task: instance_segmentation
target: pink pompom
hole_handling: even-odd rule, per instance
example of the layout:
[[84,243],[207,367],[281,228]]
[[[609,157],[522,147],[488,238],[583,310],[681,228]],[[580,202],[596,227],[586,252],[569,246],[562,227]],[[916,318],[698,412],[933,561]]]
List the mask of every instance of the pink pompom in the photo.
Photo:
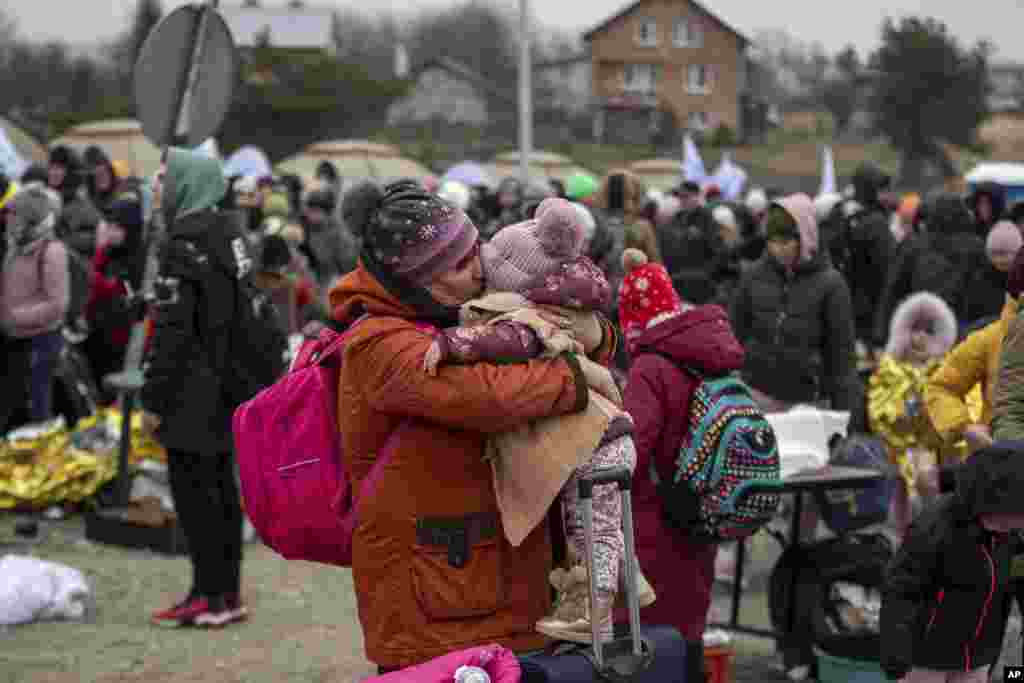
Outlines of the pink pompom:
[[571,260],[580,256],[583,242],[583,227],[578,212],[568,201],[558,198],[546,198],[540,205],[535,214],[537,238],[545,252],[554,259]]

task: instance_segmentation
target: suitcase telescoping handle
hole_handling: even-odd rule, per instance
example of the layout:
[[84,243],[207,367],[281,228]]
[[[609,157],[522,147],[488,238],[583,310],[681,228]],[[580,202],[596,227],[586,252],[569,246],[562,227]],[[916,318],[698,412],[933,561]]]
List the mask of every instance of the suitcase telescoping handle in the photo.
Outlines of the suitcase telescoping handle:
[[624,563],[626,573],[625,580],[633,656],[639,659],[644,656],[640,633],[639,602],[635,573],[637,566],[631,497],[632,472],[626,467],[603,468],[581,477],[578,482],[579,496],[582,506],[583,525],[589,566],[589,594],[594,660],[598,670],[604,669],[604,658],[603,645],[600,638],[600,620],[596,618],[596,606],[597,586],[594,565],[595,556],[593,522],[593,491],[596,486],[617,484],[622,500],[622,522],[626,555]]

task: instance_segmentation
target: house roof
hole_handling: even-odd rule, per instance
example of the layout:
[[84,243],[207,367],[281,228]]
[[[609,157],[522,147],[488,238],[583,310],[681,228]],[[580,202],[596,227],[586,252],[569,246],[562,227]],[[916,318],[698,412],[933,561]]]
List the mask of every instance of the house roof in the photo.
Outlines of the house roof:
[[273,47],[286,48],[304,48],[321,49],[329,46],[332,38],[332,24],[333,12],[330,8],[277,6],[269,7],[229,6],[220,9],[238,47],[254,47],[263,33],[269,32],[270,42]]
[[445,57],[438,57],[423,62],[411,70],[411,75],[415,80],[424,72],[434,69],[439,69],[448,73],[458,79],[468,83],[484,94],[513,104],[516,100],[515,96],[495,86],[474,70],[459,61]]
[[[602,32],[618,20],[626,17],[640,8],[648,0],[636,0],[595,27],[584,33],[582,38],[586,41],[590,41],[594,34]],[[751,40],[702,4],[696,0],[686,0],[691,5],[717,23],[724,29],[738,37],[743,46],[751,44]]]

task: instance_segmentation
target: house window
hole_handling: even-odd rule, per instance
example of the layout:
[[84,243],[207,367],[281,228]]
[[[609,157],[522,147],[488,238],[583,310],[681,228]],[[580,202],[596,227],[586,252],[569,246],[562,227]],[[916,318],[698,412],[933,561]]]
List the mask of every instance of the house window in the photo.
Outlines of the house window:
[[690,65],[687,70],[687,93],[700,95],[710,93],[711,89],[711,77],[710,68],[704,65]]
[[708,125],[708,117],[706,112],[700,111],[691,111],[688,116],[688,129],[695,131],[705,131]]
[[623,83],[625,92],[652,94],[656,91],[657,82],[660,74],[660,69],[658,65],[646,64],[627,64],[624,68],[624,78]]
[[703,46],[703,34],[702,25],[697,20],[690,18],[680,18],[675,21],[673,28],[673,46],[680,47],[698,48]]
[[638,24],[637,39],[638,44],[645,47],[652,47],[657,46],[658,42],[657,29],[657,21],[651,18],[641,18]]

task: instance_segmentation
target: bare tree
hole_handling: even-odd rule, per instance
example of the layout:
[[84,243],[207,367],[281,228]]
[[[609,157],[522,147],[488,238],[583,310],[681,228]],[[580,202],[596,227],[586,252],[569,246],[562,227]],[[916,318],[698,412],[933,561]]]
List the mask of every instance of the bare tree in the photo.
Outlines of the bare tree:
[[108,52],[116,67],[122,81],[122,87],[130,87],[132,73],[140,51],[148,35],[159,22],[163,15],[163,11],[160,0],[138,0],[131,21],[127,28],[109,48]]
[[393,78],[394,46],[402,37],[394,17],[383,13],[375,15],[365,13],[349,8],[335,12],[332,24],[332,38],[338,57],[344,61],[362,65],[370,75],[376,78]]
[[518,60],[518,36],[514,16],[507,11],[478,0],[472,0],[445,10],[423,15],[412,25],[410,49],[414,63],[421,63],[432,58],[447,57],[462,63],[482,76],[486,81],[514,92]]

